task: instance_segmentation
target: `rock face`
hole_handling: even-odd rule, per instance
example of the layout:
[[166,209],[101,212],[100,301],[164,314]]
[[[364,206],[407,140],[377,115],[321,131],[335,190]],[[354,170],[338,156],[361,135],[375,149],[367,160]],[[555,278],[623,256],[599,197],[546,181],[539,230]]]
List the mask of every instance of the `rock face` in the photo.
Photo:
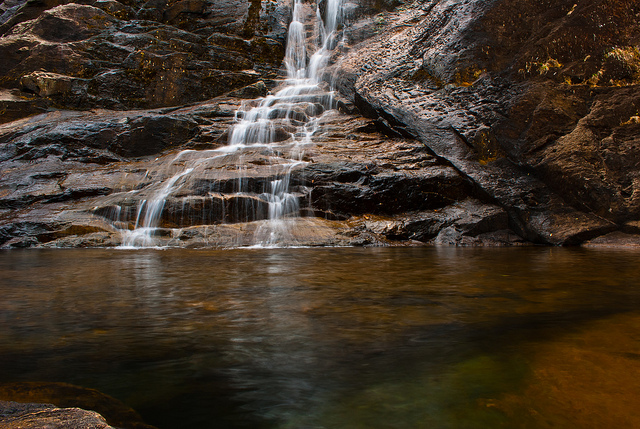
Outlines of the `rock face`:
[[[65,1],[3,3],[4,12],[0,21],[0,55],[4,60],[0,66],[0,86],[6,90],[0,102],[9,114],[2,116],[5,121],[51,107],[67,109],[88,109],[97,107],[115,109],[148,108],[179,105],[207,99],[256,82],[262,77],[275,76],[283,58],[289,7],[284,1],[218,1],[187,0],[172,2],[151,0],[147,2],[104,0],[77,3]],[[11,95],[20,97],[23,103],[12,99]]]
[[[317,118],[320,127],[304,151],[304,162],[291,169],[291,189],[300,201],[300,218],[286,220],[297,225],[293,243],[313,245],[383,245],[408,244],[487,245],[600,243],[595,237],[627,237],[639,233],[640,205],[640,7],[634,1],[428,0],[412,2],[344,2],[344,25],[325,78],[339,89],[338,110],[324,111],[322,105],[312,103],[294,112],[294,123]],[[186,157],[207,156],[225,144],[237,109],[278,86],[291,5],[285,1],[109,0],[23,2],[6,0],[0,7],[0,123],[0,247],[120,245],[154,190],[177,174]],[[266,154],[257,149],[245,158],[244,179],[249,191],[244,195],[231,194],[238,179],[235,166],[225,161],[195,174],[163,200],[155,243],[182,247],[247,245],[269,213],[260,192],[275,176]],[[284,159],[296,137],[289,124],[279,124],[275,135]]]
[[336,72],[341,90],[352,98],[363,113],[419,138],[438,156],[446,159],[509,213],[513,229],[532,241],[570,245],[615,229],[630,229],[628,222],[638,219],[639,125],[637,120],[640,59],[638,55],[640,7],[633,1],[594,1],[546,2],[521,0],[485,1],[433,1],[415,3],[408,8],[383,14],[369,24],[371,37],[362,42],[362,27],[336,58]]

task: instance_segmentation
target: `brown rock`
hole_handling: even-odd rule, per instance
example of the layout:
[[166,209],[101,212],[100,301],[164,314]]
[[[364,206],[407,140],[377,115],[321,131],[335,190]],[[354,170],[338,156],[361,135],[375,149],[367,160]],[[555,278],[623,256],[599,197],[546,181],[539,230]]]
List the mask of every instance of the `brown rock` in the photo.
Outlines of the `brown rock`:
[[163,22],[171,22],[183,14],[203,14],[206,8],[206,2],[202,0],[183,0],[175,3],[165,10],[163,14]]
[[[29,108],[12,107],[12,118],[35,111],[39,105],[84,109],[99,107],[121,109],[175,106],[205,100],[254,83],[265,77],[273,77],[283,58],[288,6],[279,1],[267,7],[258,2],[256,11],[249,13],[248,3],[229,0],[211,5],[199,0],[187,0],[175,3],[159,2],[144,4],[137,17],[132,7],[113,0],[96,0],[83,5],[61,1],[43,2],[37,7],[29,3],[16,4],[3,26],[7,30],[0,33],[0,55],[4,60],[0,67],[0,87],[13,91],[22,90]],[[218,7],[223,8],[228,19],[223,22],[215,14]],[[210,38],[211,34],[229,33],[226,37]],[[239,40],[245,49],[239,51],[237,45]],[[241,4],[240,8],[229,6],[236,3]],[[245,31],[250,21],[251,32]]]
[[43,97],[74,92],[75,94],[86,92],[87,86],[87,80],[75,78],[54,73],[42,72],[34,72],[24,76],[20,80],[20,85],[24,91],[33,93],[39,96]]
[[114,429],[107,424],[103,417],[97,413],[76,408],[56,408],[55,406],[47,404],[23,404],[15,402],[4,401],[0,401],[0,429],[38,429],[42,428],[61,429]]
[[511,227],[529,240],[554,244],[573,244],[619,228],[626,221],[640,216],[635,196],[635,182],[639,154],[635,154],[635,126],[638,59],[635,46],[640,36],[637,5],[630,1],[541,2],[525,0],[498,0],[490,2],[476,1],[460,3],[441,1],[388,13],[379,21],[380,31],[354,46],[345,45],[346,54],[335,59],[339,86],[366,115],[384,123],[399,134],[414,134],[438,156],[449,161],[485,194],[508,210]]
[[45,112],[51,105],[50,101],[33,96],[29,97],[17,90],[12,91],[0,89],[0,112],[3,112],[0,116],[0,124],[13,121],[28,116],[34,115]]
[[[314,99],[293,108],[272,111],[279,152],[287,157],[295,125],[320,116],[322,129],[291,176],[292,191],[303,201],[303,214],[330,219],[352,235],[352,244],[386,244],[398,240],[456,244],[520,244],[515,234],[535,243],[576,245],[617,230],[635,234],[639,216],[638,81],[640,70],[638,4],[630,0],[599,0],[544,2],[531,0],[453,1],[442,0],[396,6],[396,2],[345,3],[344,12],[349,18],[334,54],[332,75],[345,98],[336,104],[342,112],[319,116],[330,107]],[[53,0],[38,7],[18,1],[4,6],[0,46],[3,95],[0,102],[9,113],[5,121],[53,107],[126,109],[174,106],[164,110],[55,112],[0,127],[0,159],[4,164],[0,195],[0,234],[6,246],[117,244],[121,230],[133,227],[137,209],[159,184],[177,172],[174,149],[211,149],[225,144],[238,100],[201,101],[225,93],[237,97],[262,96],[275,85],[291,6],[283,2],[225,0],[211,4],[197,0],[89,1],[87,5],[61,4]],[[268,154],[256,149],[247,153],[243,173],[249,195],[233,196],[233,184],[239,180],[234,156],[191,176],[165,203],[161,219],[165,237],[170,227],[187,228],[199,245],[209,242],[203,225],[215,226],[225,240],[241,227],[222,227],[219,222],[243,223],[264,217],[267,205],[259,196],[276,176]],[[366,216],[382,216],[391,226],[357,220]],[[238,208],[247,204],[259,208],[251,215]],[[357,109],[371,120],[354,115]]]
[[23,428],[39,428],[50,427],[70,429],[77,428],[111,428],[111,425],[125,429],[154,429],[151,425],[146,425],[135,411],[116,399],[95,390],[64,383],[40,382],[17,382],[0,384],[0,428],[4,429]]
[[600,248],[623,248],[640,249],[640,236],[636,234],[627,234],[617,231],[612,233],[604,235],[588,241],[583,244],[582,246]]
[[640,212],[640,124],[633,120],[640,106],[640,86],[607,91],[596,97],[589,111],[570,132],[523,156],[539,175],[547,180],[551,187],[575,207],[590,212],[619,223],[637,219]]

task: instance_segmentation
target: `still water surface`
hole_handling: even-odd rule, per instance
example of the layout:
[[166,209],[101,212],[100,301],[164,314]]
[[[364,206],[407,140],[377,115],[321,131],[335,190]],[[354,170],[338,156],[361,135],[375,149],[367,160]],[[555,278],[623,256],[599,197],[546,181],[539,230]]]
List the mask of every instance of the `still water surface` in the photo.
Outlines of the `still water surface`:
[[0,252],[0,381],[60,381],[98,389],[127,403],[160,429],[187,428],[373,428],[640,428],[640,252],[547,248],[495,249],[423,248],[343,249],[267,249],[204,251],[172,250],[37,250]]

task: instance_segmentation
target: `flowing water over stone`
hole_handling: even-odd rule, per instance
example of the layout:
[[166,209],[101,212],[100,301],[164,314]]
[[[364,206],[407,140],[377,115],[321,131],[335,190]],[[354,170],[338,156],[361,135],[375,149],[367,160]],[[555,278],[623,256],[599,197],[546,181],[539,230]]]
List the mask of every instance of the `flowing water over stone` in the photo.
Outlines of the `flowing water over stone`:
[[0,382],[57,381],[98,389],[127,403],[158,429],[261,428],[266,429],[333,428],[476,428],[629,428],[640,426],[638,406],[640,366],[640,256],[639,252],[556,248],[478,249],[444,248],[317,248],[313,249],[137,250],[70,249],[0,251]]
[[[247,239],[247,234],[238,234],[234,246],[250,245],[271,246],[296,244],[290,229],[295,223],[287,219],[300,216],[300,204],[308,199],[308,189],[303,186],[291,186],[291,170],[305,167],[304,148],[311,143],[313,134],[317,131],[319,118],[334,107],[333,95],[328,85],[322,82],[322,76],[335,40],[340,11],[340,0],[327,1],[323,18],[319,5],[313,13],[310,6],[295,0],[284,62],[287,75],[280,89],[274,94],[247,102],[235,113],[236,123],[228,132],[228,144],[222,148],[205,151],[184,150],[158,170],[147,172],[164,177],[147,189],[132,192],[132,197],[137,199],[133,229],[122,230],[124,247],[149,247],[157,244],[155,237],[163,215],[173,212],[176,226],[204,225],[222,223],[257,222],[253,229],[253,237]],[[124,212],[121,204],[116,204],[110,217],[119,222],[130,219],[133,207]],[[316,28],[311,32],[306,27],[314,23]]]
[[[526,0],[397,2],[371,1],[298,3],[290,32],[293,0],[253,1],[120,2],[91,0],[78,3],[8,1],[0,5],[0,56],[9,60],[0,64],[0,157],[0,247],[109,247],[126,246],[227,247],[250,245],[410,245],[415,244],[510,245],[524,242],[558,245],[576,245],[594,240],[605,245],[639,245],[638,108],[637,1],[622,1],[613,13],[598,0],[540,4]],[[340,110],[304,90],[329,74],[340,97]],[[273,106],[293,96],[310,98],[295,107]],[[230,133],[238,138],[239,151],[225,152],[218,146],[229,144]],[[281,92],[279,102],[265,95],[286,87],[295,93]],[[316,228],[313,235],[300,234],[301,226]],[[336,44],[330,59],[313,53],[327,52]],[[243,99],[267,97],[241,106]],[[549,29],[559,29],[558,37],[549,37]],[[308,134],[313,134],[313,145],[304,143]]]

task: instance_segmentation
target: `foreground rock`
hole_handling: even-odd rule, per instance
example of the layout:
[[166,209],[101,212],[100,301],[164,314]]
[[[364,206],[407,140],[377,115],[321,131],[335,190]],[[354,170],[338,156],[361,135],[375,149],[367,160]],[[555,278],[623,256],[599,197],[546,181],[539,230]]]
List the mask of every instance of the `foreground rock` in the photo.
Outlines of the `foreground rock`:
[[14,402],[0,401],[0,428],[5,429],[33,429],[40,428],[63,429],[111,429],[102,416],[97,413],[76,408],[58,408],[49,404],[25,404]]
[[55,428],[66,429],[108,429],[114,427],[125,429],[154,429],[154,427],[144,423],[139,415],[120,401],[94,390],[64,383],[37,382],[0,383],[0,428],[5,429]]

